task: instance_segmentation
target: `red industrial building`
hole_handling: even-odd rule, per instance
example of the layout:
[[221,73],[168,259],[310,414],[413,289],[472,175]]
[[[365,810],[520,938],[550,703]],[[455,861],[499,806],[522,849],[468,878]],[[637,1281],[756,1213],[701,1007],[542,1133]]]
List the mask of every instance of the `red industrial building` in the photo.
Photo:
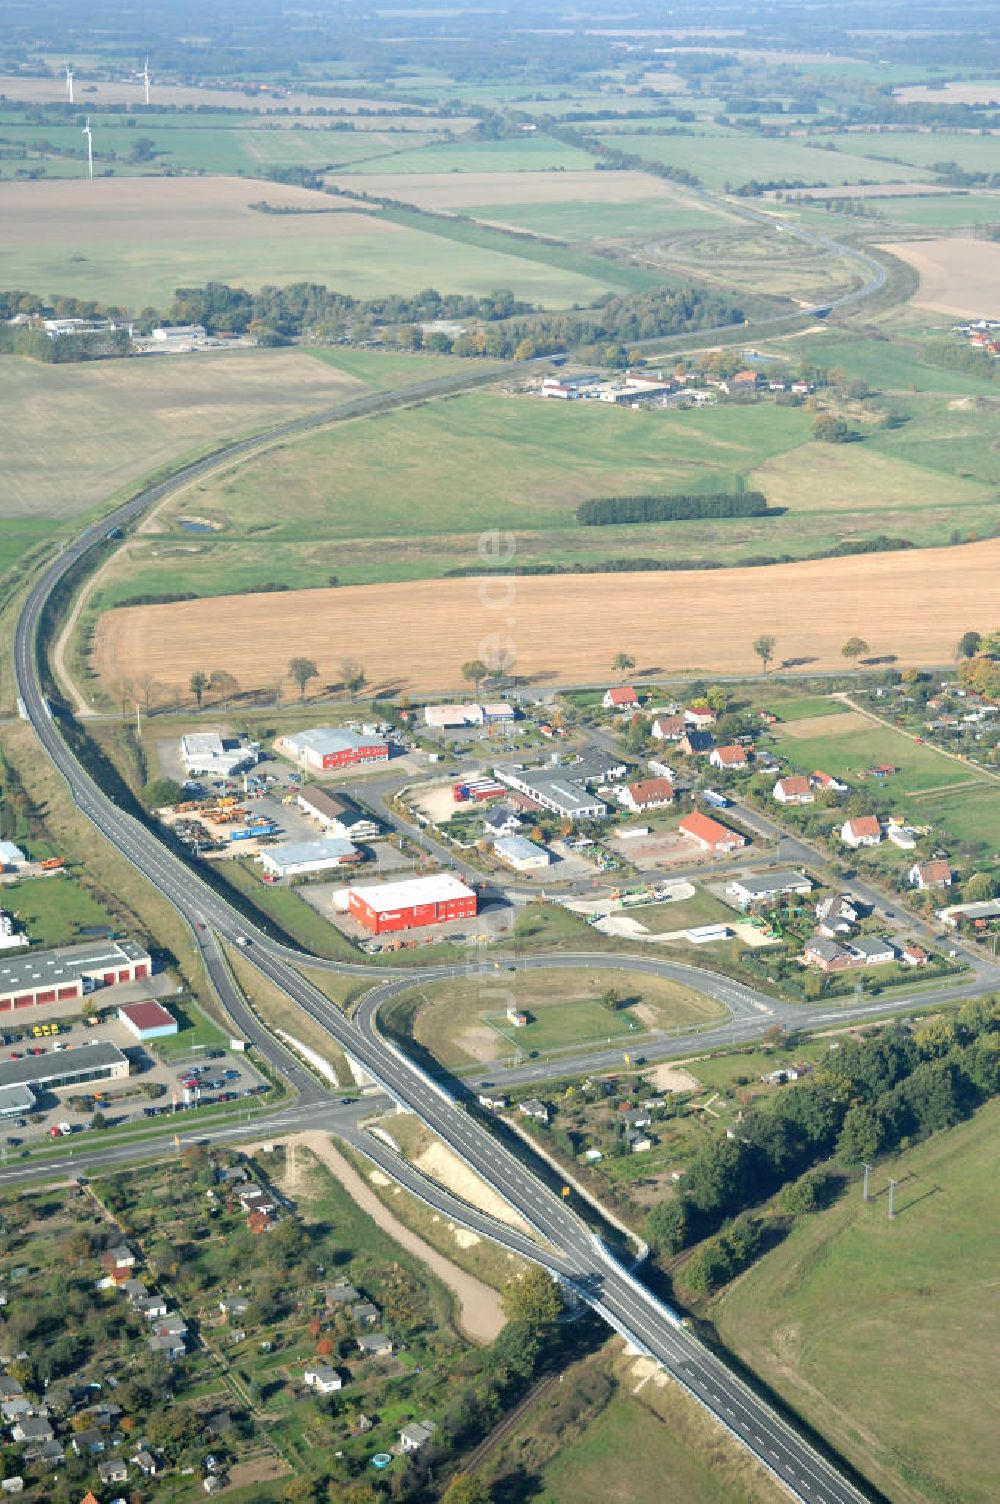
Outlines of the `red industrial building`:
[[323,727],[290,734],[280,738],[278,748],[302,767],[318,771],[336,771],[373,762],[387,761],[389,757],[389,744],[384,738],[371,734],[359,734],[347,729]]
[[347,909],[370,932],[378,934],[441,923],[456,919],[474,917],[477,912],[477,894],[451,874],[437,874],[393,883],[375,884],[349,888],[347,892]]

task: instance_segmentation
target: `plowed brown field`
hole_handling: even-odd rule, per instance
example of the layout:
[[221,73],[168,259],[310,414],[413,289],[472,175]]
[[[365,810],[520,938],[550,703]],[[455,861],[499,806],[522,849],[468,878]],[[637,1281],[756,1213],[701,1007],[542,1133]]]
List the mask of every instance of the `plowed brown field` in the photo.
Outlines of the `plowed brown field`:
[[171,605],[115,609],[100,618],[95,649],[97,669],[109,683],[151,673],[160,684],[185,690],[192,671],[225,668],[245,687],[274,685],[285,676],[292,656],[309,656],[320,669],[313,691],[339,683],[341,662],[350,657],[362,661],[371,688],[458,690],[462,662],[512,647],[519,675],[549,682],[591,682],[609,677],[613,655],[624,650],[636,659],[638,672],[750,673],[761,668],[752,644],[763,633],[776,637],[775,663],[808,669],[844,667],[841,647],[849,636],[862,635],[876,656],[894,655],[900,666],[947,663],[962,632],[971,625],[988,627],[997,620],[1000,540],[962,547],[697,573],[661,573],[445,580],[204,599]]

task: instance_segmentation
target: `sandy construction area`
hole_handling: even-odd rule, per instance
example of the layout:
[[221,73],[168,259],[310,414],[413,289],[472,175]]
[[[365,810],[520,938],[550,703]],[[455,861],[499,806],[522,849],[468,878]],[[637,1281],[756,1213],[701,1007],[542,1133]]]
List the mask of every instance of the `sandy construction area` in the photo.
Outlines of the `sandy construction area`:
[[[36,246],[76,248],[84,235],[88,244],[109,241],[115,246],[147,246],[150,242],[233,241],[243,234],[251,238],[275,234],[274,227],[289,226],[292,234],[316,234],[317,226],[342,236],[360,228],[366,235],[379,227],[371,215],[345,199],[305,189],[233,177],[197,178],[104,178],[0,183],[0,216],[5,250]],[[265,199],[271,206],[305,209],[347,206],[352,212],[327,215],[263,216],[248,206]]]
[[1000,540],[951,549],[920,550],[768,567],[695,572],[438,580],[222,598],[112,610],[100,618],[94,651],[98,670],[110,682],[146,673],[184,693],[193,670],[224,665],[246,687],[272,685],[285,675],[290,658],[307,653],[318,665],[317,693],[338,682],[345,654],[362,660],[371,687],[459,691],[462,662],[512,652],[517,675],[547,682],[580,683],[606,680],[614,653],[627,650],[636,660],[638,676],[660,672],[735,673],[760,671],[752,643],[763,633],[776,637],[774,664],[809,670],[843,668],[841,648],[848,635],[863,635],[874,655],[894,655],[901,667],[948,663],[964,623],[996,619]]
[[662,198],[673,203],[694,203],[665,182],[634,171],[595,174],[592,170],[571,169],[563,171],[521,171],[331,175],[327,179],[328,185],[390,197],[433,210],[459,210],[468,205],[511,204],[555,204],[594,200],[603,203],[624,203]]
[[915,305],[959,317],[1000,318],[1000,244],[979,240],[946,237],[912,242],[883,243],[881,247],[913,267],[919,273],[920,287],[910,302]]

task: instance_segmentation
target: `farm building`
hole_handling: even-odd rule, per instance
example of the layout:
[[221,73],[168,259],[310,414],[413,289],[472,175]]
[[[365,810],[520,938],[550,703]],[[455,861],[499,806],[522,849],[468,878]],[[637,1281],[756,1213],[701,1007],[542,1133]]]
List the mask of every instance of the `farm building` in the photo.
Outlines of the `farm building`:
[[390,883],[365,885],[346,889],[347,910],[367,929],[377,934],[440,923],[460,918],[475,917],[478,907],[477,894],[452,874],[442,873]]
[[121,1006],[118,1010],[118,1017],[140,1041],[144,1041],[174,1035],[178,1032],[178,1022],[168,1010],[155,1000],[145,1000],[140,1002]]
[[344,728],[320,727],[284,735],[276,741],[277,749],[302,767],[320,771],[335,771],[375,762],[387,761],[389,757],[389,744],[383,737],[369,733],[360,734]]
[[699,811],[695,811],[680,821],[678,825],[678,831],[697,845],[705,852],[726,852],[744,847],[747,843],[746,837]]
[[183,736],[180,741],[180,756],[185,770],[190,777],[202,776],[229,777],[253,766],[258,762],[260,749],[257,743],[238,738],[224,738],[213,732],[201,732]]
[[811,788],[809,779],[801,775],[792,775],[778,779],[773,788],[773,797],[776,802],[785,805],[803,805],[815,802],[815,794]]
[[65,1011],[67,1006],[77,1003],[94,985],[109,986],[143,979],[151,975],[152,963],[148,952],[133,941],[100,941],[17,956],[0,963],[0,1013],[57,1004]]
[[879,820],[876,816],[862,816],[845,821],[841,829],[841,839],[843,843],[854,849],[864,846],[874,846],[880,844],[882,839],[882,832]]
[[262,848],[256,859],[270,877],[279,879],[310,874],[361,860],[361,854],[351,841],[334,837],[316,841],[282,843]]
[[726,892],[741,908],[746,908],[755,903],[771,901],[790,894],[801,895],[811,893],[813,886],[812,880],[800,871],[785,869],[758,875],[748,875],[735,879],[727,885]]
[[343,840],[355,841],[373,839],[379,835],[380,827],[376,821],[356,809],[344,800],[317,786],[307,785],[299,791],[296,802],[299,808],[325,828],[331,834]]
[[667,778],[652,778],[630,784],[621,790],[619,797],[622,804],[635,813],[670,805],[674,799],[674,789],[672,784]]
[[520,872],[546,868],[551,862],[551,855],[545,848],[520,835],[516,834],[498,838],[494,844],[495,853],[500,859],[515,870]]

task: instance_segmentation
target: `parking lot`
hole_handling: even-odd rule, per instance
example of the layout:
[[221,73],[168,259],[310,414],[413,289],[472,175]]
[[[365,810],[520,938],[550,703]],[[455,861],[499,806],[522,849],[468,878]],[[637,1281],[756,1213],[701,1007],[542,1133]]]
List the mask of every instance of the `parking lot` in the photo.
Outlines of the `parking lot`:
[[[234,1101],[261,1095],[269,1084],[244,1054],[223,1048],[183,1050],[184,1032],[165,1041],[172,1054],[157,1052],[158,1041],[141,1042],[115,1015],[91,1027],[80,1018],[59,1020],[60,1035],[35,1037],[29,1028],[20,1040],[7,1033],[0,1059],[23,1058],[32,1050],[47,1054],[69,1052],[76,1046],[104,1041],[118,1046],[129,1060],[130,1076],[104,1081],[93,1081],[51,1090],[38,1089],[38,1109],[24,1118],[0,1120],[0,1146],[6,1154],[51,1137],[55,1126],[68,1123],[74,1135],[89,1131],[96,1111],[109,1127],[190,1111],[225,1100]],[[198,1089],[184,1087],[183,1079],[195,1080],[192,1069],[198,1073]]]

